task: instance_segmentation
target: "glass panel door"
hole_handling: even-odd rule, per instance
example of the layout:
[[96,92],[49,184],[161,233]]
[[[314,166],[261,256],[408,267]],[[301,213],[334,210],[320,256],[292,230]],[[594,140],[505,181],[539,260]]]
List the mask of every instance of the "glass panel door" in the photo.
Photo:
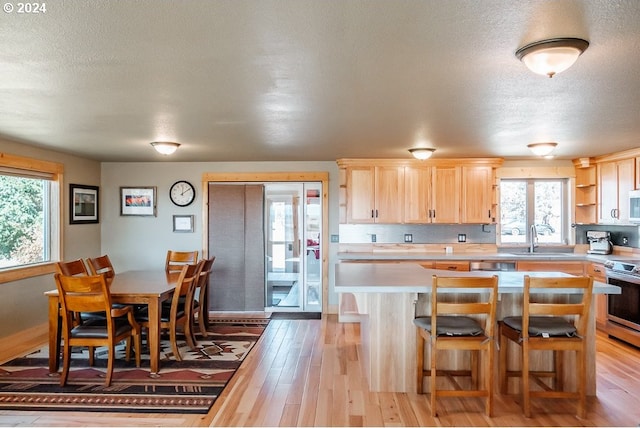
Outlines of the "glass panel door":
[[266,232],[267,236],[265,253],[266,261],[266,284],[265,288],[266,308],[273,311],[321,311],[321,249],[320,242],[322,218],[321,199],[321,183],[265,183]]

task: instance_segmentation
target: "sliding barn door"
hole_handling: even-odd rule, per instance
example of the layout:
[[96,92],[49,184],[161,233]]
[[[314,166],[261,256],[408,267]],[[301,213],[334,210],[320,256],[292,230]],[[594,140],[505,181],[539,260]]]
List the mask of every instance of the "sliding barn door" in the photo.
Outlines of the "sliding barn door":
[[209,310],[214,311],[263,311],[265,306],[264,290],[265,276],[264,253],[264,186],[249,184],[209,184],[209,241],[208,246],[209,256],[215,256],[216,258],[212,271],[209,288]]

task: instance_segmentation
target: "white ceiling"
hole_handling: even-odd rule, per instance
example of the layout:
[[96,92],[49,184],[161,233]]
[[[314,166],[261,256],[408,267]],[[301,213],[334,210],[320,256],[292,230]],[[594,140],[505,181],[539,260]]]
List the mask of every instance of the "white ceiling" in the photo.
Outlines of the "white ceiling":
[[[0,136],[103,161],[260,161],[329,160],[348,157],[393,158],[409,157],[407,149],[420,144],[437,148],[433,158],[492,156],[520,159],[532,156],[525,145],[540,141],[558,141],[557,158],[567,159],[611,153],[640,146],[640,1],[470,0],[164,0],[48,0],[45,14],[2,13],[0,17]],[[519,46],[551,37],[578,37],[590,40],[590,46],[573,67],[551,79],[531,73],[514,55]],[[148,142],[171,139],[183,145],[171,158],[156,154]]]

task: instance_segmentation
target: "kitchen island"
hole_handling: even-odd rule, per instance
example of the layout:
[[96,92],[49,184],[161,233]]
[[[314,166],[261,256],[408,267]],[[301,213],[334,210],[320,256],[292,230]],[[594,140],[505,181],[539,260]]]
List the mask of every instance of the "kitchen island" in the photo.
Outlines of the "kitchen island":
[[[499,300],[497,314],[498,319],[511,315],[521,314],[524,276],[569,276],[565,273],[555,272],[490,272],[486,271],[454,272],[424,268],[417,264],[407,263],[391,264],[369,263],[337,263],[335,269],[335,288],[337,293],[351,296],[360,322],[363,356],[371,392],[416,392],[416,328],[412,322],[415,316],[429,314],[428,299],[433,275],[462,276],[478,277],[495,275],[499,277]],[[595,395],[595,322],[593,309],[590,317],[588,330],[587,389],[589,395]],[[619,287],[594,281],[594,294],[620,294]],[[566,383],[570,388],[573,383],[572,369],[575,365],[572,353],[566,352]],[[464,358],[455,354],[450,360],[455,366]],[[512,368],[516,363],[517,357],[515,353],[509,356]],[[550,364],[543,355],[540,365]]]

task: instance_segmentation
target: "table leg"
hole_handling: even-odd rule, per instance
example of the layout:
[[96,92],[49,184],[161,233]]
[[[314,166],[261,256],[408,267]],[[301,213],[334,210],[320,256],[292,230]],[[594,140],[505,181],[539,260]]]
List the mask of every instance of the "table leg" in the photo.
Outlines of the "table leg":
[[161,302],[159,298],[157,299],[151,299],[148,304],[148,317],[149,321],[148,342],[150,357],[150,373],[159,373],[160,340]]
[[50,373],[56,373],[59,368],[60,342],[61,338],[61,322],[59,314],[59,305],[58,296],[49,296],[48,301],[49,309],[49,369]]
[[200,302],[200,312],[199,316],[202,317],[204,324],[206,330],[208,330],[209,324],[209,300],[208,296],[209,292],[208,290],[209,286],[208,280],[204,285],[202,302]]

